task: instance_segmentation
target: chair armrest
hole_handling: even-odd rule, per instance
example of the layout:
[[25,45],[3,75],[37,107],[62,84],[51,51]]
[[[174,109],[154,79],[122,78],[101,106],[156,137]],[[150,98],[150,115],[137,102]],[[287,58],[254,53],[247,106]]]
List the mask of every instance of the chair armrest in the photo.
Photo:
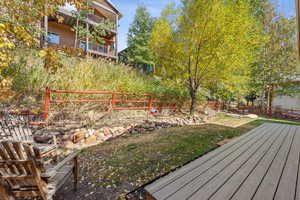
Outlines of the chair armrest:
[[51,169],[57,171],[65,165],[72,160],[77,157],[80,152],[79,150],[76,151],[67,156],[64,160],[60,162],[55,166]]

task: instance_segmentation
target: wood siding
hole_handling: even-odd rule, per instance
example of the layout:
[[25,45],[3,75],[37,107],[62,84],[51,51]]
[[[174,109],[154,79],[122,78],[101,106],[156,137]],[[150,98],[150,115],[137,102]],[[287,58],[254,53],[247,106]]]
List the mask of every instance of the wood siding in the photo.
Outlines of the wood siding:
[[[116,53],[117,51],[117,37],[118,17],[121,15],[117,9],[112,6],[105,0],[94,0],[98,3],[93,3],[92,8],[94,9],[94,13],[90,16],[87,22],[91,27],[96,24],[101,22],[105,19],[110,21],[114,24],[116,24],[115,28],[104,38],[107,51],[103,51],[98,45],[94,45],[94,48],[89,48],[89,52],[93,54],[102,56],[107,57],[113,57],[115,60],[117,57]],[[53,18],[49,18],[47,29],[46,27],[47,32],[52,33],[59,35],[59,45],[61,46],[74,47],[75,41],[75,33],[71,27],[75,24],[76,20],[73,17],[68,10],[59,10],[60,14],[64,17],[64,23],[58,23],[57,19]],[[113,43],[115,48],[110,48]]]
[[49,22],[48,25],[48,32],[54,33],[59,35],[60,36],[60,40],[59,45],[63,46],[67,46],[74,47],[75,39],[75,32],[72,31],[70,26],[62,24],[60,24],[56,22]]

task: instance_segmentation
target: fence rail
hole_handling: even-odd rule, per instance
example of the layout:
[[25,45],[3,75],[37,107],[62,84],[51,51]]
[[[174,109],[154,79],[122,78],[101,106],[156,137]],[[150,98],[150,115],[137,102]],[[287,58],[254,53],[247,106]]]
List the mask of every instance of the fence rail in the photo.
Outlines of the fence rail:
[[[181,96],[162,95],[148,94],[136,94],[121,92],[94,91],[77,91],[57,90],[53,90],[49,88],[46,88],[45,91],[44,108],[44,112],[43,116],[45,121],[49,120],[49,115],[51,107],[51,104],[76,103],[92,103],[109,104],[112,110],[151,110],[154,108],[160,110],[168,109],[169,110],[176,110],[181,108],[186,102],[187,97]],[[68,94],[91,95],[103,95],[110,96],[105,99],[53,99],[53,94]],[[136,99],[132,99],[128,100],[128,99],[119,98],[119,97],[130,96],[138,98]],[[134,106],[124,106],[121,104],[129,104],[127,103],[135,104]],[[140,106],[136,105],[137,104],[144,104]],[[162,98],[165,100],[158,99],[156,98]],[[147,99],[140,100],[145,97]]]
[[248,113],[255,114],[268,117],[282,119],[295,120],[299,121],[300,119],[300,109],[288,109],[277,107],[272,107],[269,109],[265,106],[256,106],[238,105],[234,106],[236,107],[231,106],[227,109],[234,112],[236,112],[245,114]]
[[245,114],[256,114],[261,116],[272,117],[270,118],[284,119],[300,121],[300,109],[288,109],[277,107],[273,107],[269,109],[265,106],[250,106],[242,104],[232,105],[233,104],[228,105],[224,103],[216,101],[209,101],[206,105],[213,109],[219,111],[228,111],[236,113]]

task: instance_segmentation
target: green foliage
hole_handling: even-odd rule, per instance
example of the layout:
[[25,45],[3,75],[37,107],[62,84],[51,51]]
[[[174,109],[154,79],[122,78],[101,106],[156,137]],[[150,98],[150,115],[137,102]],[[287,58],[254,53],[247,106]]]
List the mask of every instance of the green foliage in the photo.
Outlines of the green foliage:
[[[300,67],[297,55],[296,36],[297,36],[296,29],[296,18],[288,18],[278,14],[273,4],[267,2],[264,6],[264,15],[260,18],[265,39],[264,44],[260,50],[260,55],[258,60],[252,67],[251,72],[250,91],[255,93],[262,98],[265,98],[265,94],[268,93],[268,101],[271,101],[270,84],[279,85],[292,81],[296,77],[300,70]],[[284,92],[289,90],[281,90],[280,94],[284,94]]]
[[76,23],[73,27],[73,31],[74,30],[76,35],[75,48],[77,47],[78,43],[78,41],[87,39],[88,37],[92,44],[103,44],[106,42],[103,38],[109,34],[114,28],[114,24],[109,21],[110,20],[105,20],[102,22],[96,24],[88,28],[87,27],[86,21],[88,18],[89,14],[93,14],[94,10],[89,9],[90,7],[86,8],[88,9],[83,9],[78,12],[73,13],[73,17],[76,18]]
[[154,64],[153,59],[153,54],[149,47],[149,42],[155,19],[151,16],[146,7],[142,6],[139,6],[136,11],[135,19],[134,20],[129,29],[128,38],[128,49],[127,56],[129,61],[132,65],[136,65],[145,64],[152,65]]
[[200,88],[208,88],[216,92],[220,91],[232,94],[241,95],[245,92],[250,68],[250,64],[254,62],[256,58],[256,49],[261,46],[261,35],[257,25],[256,19],[252,13],[251,6],[248,1],[234,1],[214,0],[209,1],[199,0],[188,0],[183,3],[183,8],[175,8],[174,5],[168,6],[160,18],[155,25],[152,35],[151,46],[156,58],[156,62],[159,64],[157,72],[167,79],[178,84],[184,84],[189,91],[192,99],[191,113],[195,108],[197,94]]

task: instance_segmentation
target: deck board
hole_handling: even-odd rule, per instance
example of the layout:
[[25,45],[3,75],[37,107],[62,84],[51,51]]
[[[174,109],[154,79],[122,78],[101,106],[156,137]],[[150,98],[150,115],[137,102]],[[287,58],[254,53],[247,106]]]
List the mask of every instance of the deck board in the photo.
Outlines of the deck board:
[[216,193],[210,198],[213,200],[228,200],[232,198],[235,193],[243,184],[247,179],[254,171],[261,163],[264,158],[265,163],[269,161],[267,160],[271,160],[279,149],[283,142],[285,138],[285,135],[281,128],[277,130],[281,132],[281,133],[279,137],[264,155],[263,155],[255,161],[250,160],[245,167],[236,173],[230,178],[232,179],[227,180],[226,184],[224,184],[222,188],[219,189],[217,193]]
[[179,200],[188,199],[192,200],[205,199],[219,200],[234,199],[244,200],[249,199],[262,199],[266,200],[271,199],[281,200],[297,199],[296,195],[300,195],[299,178],[300,138],[300,127],[291,125],[275,124],[267,123],[259,127],[225,145],[190,163],[145,187],[145,190],[153,197],[158,200]]
[[269,195],[271,194],[275,194],[277,185],[279,183],[281,174],[285,166],[286,161],[287,157],[290,152],[291,148],[291,145],[294,139],[295,134],[292,132],[295,132],[290,130],[293,128],[290,128],[289,133],[289,135],[286,140],[284,144],[277,155],[274,161],[267,172],[264,178],[253,197],[253,199],[258,200],[269,200],[273,199],[273,195]]
[[173,172],[169,174],[163,178],[156,181],[156,184],[152,184],[147,186],[147,189],[152,192],[156,192],[162,189],[166,186],[173,182],[177,179],[183,176],[192,171],[196,168],[218,157],[224,157],[223,154],[225,154],[229,152],[232,152],[232,148],[234,148],[238,145],[244,144],[245,142],[259,134],[259,131],[266,131],[271,128],[269,127],[265,124],[261,126],[238,138],[234,141],[230,143],[228,143],[212,152],[203,156],[201,159],[197,159],[189,164],[184,166],[175,172]]
[[295,132],[296,132],[293,144],[284,170],[279,185],[278,183],[278,188],[276,192],[274,200],[279,200],[283,199],[288,200],[294,200],[295,198],[295,189],[297,185],[298,164],[299,163],[300,143],[300,129],[299,127],[295,127]]

